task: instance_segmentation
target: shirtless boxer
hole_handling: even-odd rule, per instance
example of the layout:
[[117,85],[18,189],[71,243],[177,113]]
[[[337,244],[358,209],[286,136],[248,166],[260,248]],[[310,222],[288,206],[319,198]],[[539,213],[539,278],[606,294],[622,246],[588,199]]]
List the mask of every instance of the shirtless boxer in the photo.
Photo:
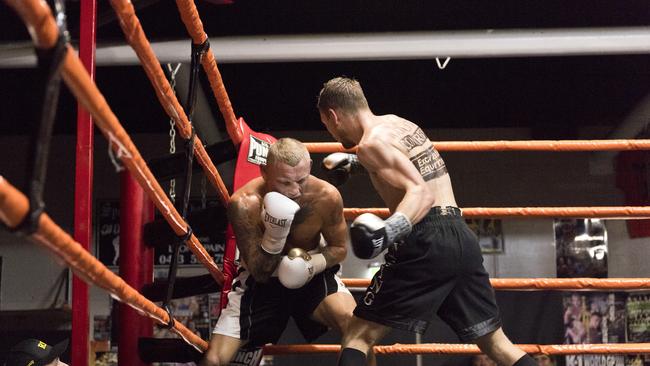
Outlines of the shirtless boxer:
[[347,226],[343,216],[343,206],[340,194],[331,184],[310,175],[312,162],[305,146],[297,140],[284,138],[271,145],[267,158],[267,165],[262,167],[262,176],[252,180],[234,193],[230,200],[227,214],[236,236],[240,259],[237,277],[233,280],[232,289],[228,296],[228,304],[220,316],[201,365],[227,365],[241,346],[245,344],[257,346],[277,342],[291,315],[307,341],[315,339],[329,328],[333,328],[345,334],[356,303],[337,275],[339,264],[346,256],[348,237]]
[[324,159],[324,166],[341,180],[348,174],[365,170],[369,175],[373,185],[390,210],[391,216],[385,220],[368,213],[358,216],[352,224],[350,231],[352,248],[356,256],[366,259],[372,258],[388,248],[384,264],[375,275],[362,300],[356,308],[348,332],[343,338],[339,366],[362,365],[370,349],[392,328],[424,333],[434,312],[453,329],[462,341],[476,343],[483,352],[502,366],[536,366],[534,359],[512,344],[502,331],[500,316],[488,275],[483,266],[483,258],[476,237],[466,224],[456,203],[449,175],[444,162],[424,132],[414,123],[395,115],[374,115],[357,80],[340,77],[327,81],[319,94],[318,107],[320,117],[330,134],[346,148],[357,147],[356,154],[333,153]]

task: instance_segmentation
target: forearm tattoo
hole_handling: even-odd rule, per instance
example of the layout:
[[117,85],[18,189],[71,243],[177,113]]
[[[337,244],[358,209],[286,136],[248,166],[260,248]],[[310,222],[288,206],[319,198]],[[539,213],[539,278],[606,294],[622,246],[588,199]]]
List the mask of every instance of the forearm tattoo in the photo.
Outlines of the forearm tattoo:
[[240,251],[240,257],[243,258],[250,272],[257,282],[267,282],[281,259],[281,254],[274,255],[267,253],[261,249],[260,245],[263,232],[255,215],[251,215],[245,207],[241,207],[240,202],[234,202],[229,205],[227,211],[228,217],[234,230],[237,241],[237,246]]
[[312,213],[314,211],[312,205],[309,203],[307,203],[300,207],[300,208],[296,213],[294,216],[292,223],[292,227],[303,223]]

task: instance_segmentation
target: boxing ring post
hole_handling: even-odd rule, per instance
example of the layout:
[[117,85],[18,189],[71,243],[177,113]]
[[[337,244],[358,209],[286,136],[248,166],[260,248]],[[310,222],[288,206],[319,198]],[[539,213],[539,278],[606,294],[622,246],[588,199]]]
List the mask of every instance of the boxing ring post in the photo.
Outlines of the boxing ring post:
[[[74,195],[75,199],[74,224],[74,237],[77,242],[81,243],[85,250],[89,251],[92,234],[92,223],[93,147],[93,123],[91,115],[78,102],[77,134]],[[76,276],[72,278],[72,315],[71,364],[75,366],[88,365],[90,344],[89,335],[90,328],[89,315],[89,292],[88,285]],[[96,19],[96,0],[81,1],[80,8],[80,28],[79,57],[93,81],[95,77]]]
[[[151,210],[151,205],[142,188],[129,172],[121,172],[120,177],[120,241],[119,274],[127,284],[139,291],[152,278],[153,256],[153,249],[144,246],[143,238],[144,224],[153,218]],[[140,337],[150,337],[153,333],[151,320],[139,315],[136,310],[124,303],[120,303],[118,315],[119,323],[118,356],[118,364],[140,366],[148,365],[140,360],[138,353],[138,341]]]
[[[155,252],[154,248],[144,245],[140,248],[142,250],[139,276],[140,274],[140,282],[142,285],[154,283],[154,260]],[[155,207],[152,201],[146,197],[146,193],[144,193],[145,199],[142,211],[142,224],[144,225],[153,221],[155,216]],[[153,331],[154,321],[150,318],[141,316],[139,324],[140,326],[140,337],[153,337]]]

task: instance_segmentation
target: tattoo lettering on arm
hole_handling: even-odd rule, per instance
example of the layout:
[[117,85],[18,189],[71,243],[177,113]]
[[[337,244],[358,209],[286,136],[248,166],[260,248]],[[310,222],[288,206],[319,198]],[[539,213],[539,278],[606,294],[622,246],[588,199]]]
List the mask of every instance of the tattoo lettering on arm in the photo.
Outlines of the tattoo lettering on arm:
[[280,254],[273,255],[266,252],[260,246],[263,234],[259,219],[260,211],[260,206],[243,203],[239,201],[231,201],[227,210],[227,214],[235,233],[237,245],[241,257],[244,261],[248,270],[256,281],[266,283],[282,258]]
[[447,169],[445,164],[437,150],[432,147],[410,158],[411,161],[425,181],[437,178],[447,173]]

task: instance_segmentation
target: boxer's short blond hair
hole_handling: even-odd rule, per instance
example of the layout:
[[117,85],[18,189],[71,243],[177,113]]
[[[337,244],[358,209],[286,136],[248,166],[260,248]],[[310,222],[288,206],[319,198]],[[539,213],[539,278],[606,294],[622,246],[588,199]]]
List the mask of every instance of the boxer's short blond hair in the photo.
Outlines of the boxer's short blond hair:
[[268,152],[266,165],[270,166],[278,162],[286,164],[292,167],[296,166],[304,159],[310,160],[309,153],[305,145],[301,142],[292,138],[281,138],[271,145]]

